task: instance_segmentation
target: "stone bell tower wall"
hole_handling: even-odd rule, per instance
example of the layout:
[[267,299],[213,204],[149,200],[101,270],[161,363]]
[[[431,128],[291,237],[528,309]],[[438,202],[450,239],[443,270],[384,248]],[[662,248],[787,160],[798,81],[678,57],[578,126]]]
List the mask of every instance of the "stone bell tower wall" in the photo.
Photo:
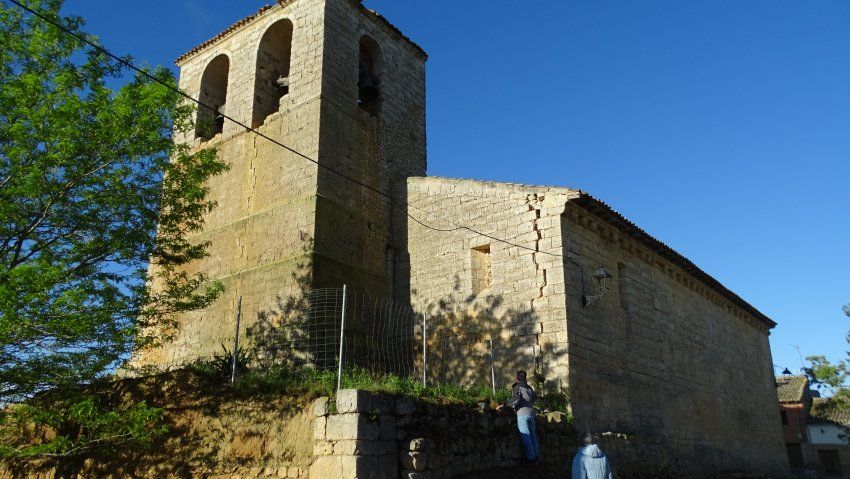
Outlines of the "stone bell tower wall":
[[[327,0],[325,29],[325,64],[323,82],[320,146],[320,163],[368,186],[362,186],[324,168],[319,171],[317,204],[315,281],[318,286],[336,286],[345,283],[374,295],[391,295],[393,291],[393,264],[396,253],[391,217],[392,208],[402,206],[391,201],[392,186],[396,180],[426,174],[425,93],[425,53],[377,14],[367,10],[357,0]],[[364,107],[358,104],[358,78],[361,41],[371,45],[380,96],[377,101]]]
[[[216,353],[234,340],[237,299],[242,296],[242,330],[249,344],[253,340],[249,332],[261,322],[272,328],[279,325],[282,309],[307,289],[344,284],[379,296],[392,294],[394,253],[391,220],[390,186],[396,178],[425,174],[425,53],[379,15],[366,9],[356,0],[282,0],[235,24],[179,59],[181,89],[214,108],[199,107],[197,129],[176,135],[176,140],[196,149],[214,147],[231,169],[209,181],[209,196],[218,206],[206,216],[204,229],[191,240],[208,243],[209,256],[186,267],[187,274],[202,273],[224,285],[224,295],[207,308],[179,316],[180,332],[162,348],[137,353],[131,365],[174,366]],[[365,37],[375,55],[381,97],[367,109],[358,105],[359,50]],[[236,121],[225,120],[220,112]]]
[[[191,239],[197,242],[209,242],[208,257],[186,267],[189,274],[201,272],[225,285],[225,293],[208,308],[178,317],[181,327],[176,337],[162,348],[137,354],[132,363],[138,365],[172,366],[221,351],[221,344],[231,345],[234,336],[237,298],[242,295],[242,333],[262,318],[272,321],[286,299],[297,295],[312,282],[310,269],[316,220],[317,166],[297,155],[231,121],[224,121],[220,133],[205,141],[194,131],[177,135],[177,140],[197,148],[214,147],[231,169],[209,181],[209,197],[218,204],[206,217],[204,230]],[[261,55],[261,45],[269,29],[291,25],[290,84],[288,93],[280,101],[278,110],[265,117],[257,131],[312,158],[318,158],[324,45],[322,38],[325,0],[300,0],[264,8],[256,15],[243,20],[178,60],[181,88],[194,98],[209,98],[204,72],[214,59],[226,54],[229,64],[224,113],[244,125],[253,126],[258,95],[269,88],[258,88],[258,75],[268,74],[268,58]],[[199,118],[204,114],[199,106]]]

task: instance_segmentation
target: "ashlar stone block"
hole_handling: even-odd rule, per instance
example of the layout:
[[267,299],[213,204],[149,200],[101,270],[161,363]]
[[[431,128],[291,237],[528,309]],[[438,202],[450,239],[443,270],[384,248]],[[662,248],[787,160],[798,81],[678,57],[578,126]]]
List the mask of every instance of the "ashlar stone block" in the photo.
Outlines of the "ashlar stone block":
[[340,389],[337,393],[336,403],[338,413],[342,414],[349,413],[354,413],[369,410],[370,404],[371,394],[366,391],[355,389]]
[[358,439],[358,430],[361,420],[360,415],[355,413],[348,413],[344,414],[340,414],[332,415],[327,418],[326,434],[326,438],[331,441],[348,440],[353,440]]

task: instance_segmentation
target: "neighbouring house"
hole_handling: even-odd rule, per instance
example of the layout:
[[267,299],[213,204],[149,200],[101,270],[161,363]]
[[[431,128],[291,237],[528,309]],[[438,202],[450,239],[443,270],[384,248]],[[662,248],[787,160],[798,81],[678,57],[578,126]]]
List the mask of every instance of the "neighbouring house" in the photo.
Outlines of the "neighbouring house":
[[787,376],[776,377],[777,396],[779,403],[780,418],[789,462],[792,472],[802,476],[818,473],[821,477],[850,477],[850,411],[850,407],[842,407],[841,403],[833,399],[819,397],[818,391],[811,389],[807,376]]
[[810,412],[807,427],[807,434],[810,439],[812,449],[817,460],[818,472],[824,477],[850,477],[850,413],[850,405],[840,403],[832,398],[814,398]]
[[779,402],[780,416],[785,444],[791,469],[795,472],[801,472],[808,467],[816,464],[816,459],[813,455],[808,435],[807,426],[809,418],[809,412],[812,406],[813,395],[809,385],[808,379],[804,376],[781,376],[776,378],[777,394]]
[[[182,329],[159,349],[141,352],[131,362],[136,366],[174,365],[217,353],[233,332],[237,308],[246,329],[262,320],[281,328],[280,305],[316,289],[342,286],[390,298],[433,322],[427,331],[444,332],[439,355],[423,372],[433,381],[467,385],[508,382],[518,367],[533,372],[544,391],[568,394],[576,424],[589,429],[621,433],[634,439],[632,448],[675,477],[717,477],[724,473],[785,475],[788,465],[775,412],[776,396],[768,336],[776,323],[686,258],[587,192],[575,189],[426,176],[426,52],[383,17],[356,0],[282,0],[241,21],[179,58],[180,88],[208,106],[199,108],[197,130],[177,133],[176,139],[195,148],[215,147],[232,168],[209,182],[210,196],[219,205],[206,216],[205,229],[192,239],[209,244],[210,256],[186,268],[222,282],[227,292],[210,307],[178,317]],[[517,158],[517,168],[535,168],[535,158]],[[507,361],[494,367],[486,345]],[[505,111],[507,136],[512,121],[520,121]],[[509,25],[493,28],[509,36]],[[699,218],[683,217],[683,227]],[[594,289],[594,279],[609,281]],[[319,339],[333,345],[334,336]]]

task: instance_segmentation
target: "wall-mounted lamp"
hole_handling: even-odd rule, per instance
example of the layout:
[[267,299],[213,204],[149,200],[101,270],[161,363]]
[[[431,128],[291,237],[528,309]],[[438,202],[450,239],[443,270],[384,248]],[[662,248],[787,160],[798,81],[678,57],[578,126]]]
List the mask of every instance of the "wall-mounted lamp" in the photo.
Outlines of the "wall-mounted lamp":
[[610,288],[612,276],[604,266],[600,265],[592,276],[596,285],[597,294],[593,295],[588,295],[586,290],[584,273],[582,265],[573,259],[574,254],[568,254],[568,260],[580,268],[580,274],[582,290],[582,306],[586,307],[603,297]]
[[601,264],[595,272],[594,272],[592,276],[596,285],[597,291],[597,295],[587,295],[583,289],[582,303],[584,307],[588,306],[604,296],[610,288],[612,276]]

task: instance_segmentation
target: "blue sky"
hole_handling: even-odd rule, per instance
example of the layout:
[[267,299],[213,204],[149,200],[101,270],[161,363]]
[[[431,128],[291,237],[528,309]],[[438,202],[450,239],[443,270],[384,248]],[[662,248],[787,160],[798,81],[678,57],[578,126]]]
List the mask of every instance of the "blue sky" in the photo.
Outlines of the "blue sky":
[[[587,190],[687,257],[780,324],[770,337],[775,364],[799,370],[798,345],[803,355],[823,354],[839,360],[847,349],[844,337],[850,325],[840,308],[850,300],[850,85],[850,3],[843,0],[604,0],[521,2],[471,0],[367,0],[366,5],[382,13],[429,52],[428,75],[429,174],[565,186]],[[110,48],[150,64],[165,64],[264,4],[253,0],[184,0],[133,2],[66,0],[65,12],[85,16],[89,27]]]

